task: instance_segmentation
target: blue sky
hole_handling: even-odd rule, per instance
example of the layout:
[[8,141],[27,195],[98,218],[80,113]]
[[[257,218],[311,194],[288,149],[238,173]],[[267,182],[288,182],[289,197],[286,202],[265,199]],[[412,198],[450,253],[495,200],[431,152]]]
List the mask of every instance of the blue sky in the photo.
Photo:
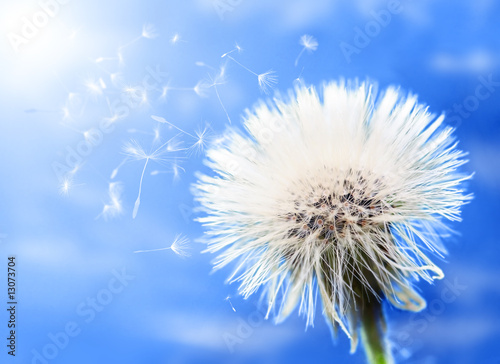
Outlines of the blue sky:
[[[257,296],[244,301],[236,295],[237,286],[223,284],[231,268],[210,275],[212,255],[200,253],[205,247],[197,242],[203,230],[194,220],[193,201],[189,188],[197,171],[204,171],[203,152],[179,150],[194,146],[201,130],[212,139],[224,131],[230,118],[233,126],[240,126],[242,113],[267,95],[260,91],[256,75],[272,69],[279,78],[274,91],[285,93],[299,79],[315,86],[326,80],[357,78],[377,81],[381,89],[391,84],[413,93],[435,113],[446,112],[462,148],[470,153],[464,171],[475,174],[467,187],[476,197],[463,211],[463,222],[452,225],[458,233],[446,240],[449,255],[440,263],[447,277],[433,285],[417,283],[430,305],[419,315],[388,308],[391,332],[399,363],[500,363],[496,345],[499,335],[498,226],[500,134],[499,5],[494,1],[326,1],[231,1],[227,0],[157,1],[30,1],[0,2],[0,74],[2,119],[0,123],[0,250],[2,270],[7,270],[7,257],[16,255],[18,275],[18,342],[16,359],[9,357],[2,343],[1,362],[46,363],[238,363],[365,362],[362,350],[350,356],[348,339],[341,333],[334,345],[319,310],[314,328],[305,329],[305,320],[296,314],[278,326],[262,319]],[[111,179],[112,171],[124,160],[123,145],[133,138],[148,151],[173,138],[167,162],[149,164],[145,172],[137,218],[131,218],[145,161],[127,161]],[[179,234],[189,239],[190,257],[183,258],[169,250],[140,254],[133,251],[169,247]],[[300,36],[313,35],[319,44],[316,51],[301,53]],[[109,195],[110,182],[120,189],[121,211]],[[221,67],[225,67],[225,84],[208,88]],[[7,314],[0,314],[0,337],[7,337]],[[237,43],[243,49],[230,54],[251,72],[221,54],[234,50]],[[97,132],[91,149],[84,149],[90,131]],[[150,115],[162,116],[169,123],[157,123]],[[487,93],[477,97],[478,86],[486,85]],[[5,293],[0,304],[7,307]]]

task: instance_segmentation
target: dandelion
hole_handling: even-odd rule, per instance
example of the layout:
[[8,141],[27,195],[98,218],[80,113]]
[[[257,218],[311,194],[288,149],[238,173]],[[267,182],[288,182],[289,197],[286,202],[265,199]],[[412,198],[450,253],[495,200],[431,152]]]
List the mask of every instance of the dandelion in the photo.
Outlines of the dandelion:
[[307,51],[312,52],[316,50],[318,46],[318,42],[317,41],[313,36],[305,34],[306,35],[302,35],[299,41],[299,44],[303,47],[301,51],[297,57],[295,61],[295,66],[297,66],[299,60],[303,53],[307,50]]
[[169,247],[156,249],[146,250],[140,250],[133,252],[136,253],[154,252],[158,251],[171,250],[176,254],[183,258],[185,258],[191,256],[190,252],[189,251],[189,239],[179,234],[175,238],[173,242]]
[[246,116],[245,125],[250,137],[230,128],[222,140],[207,152],[207,165],[214,170],[214,176],[200,175],[193,192],[206,215],[197,219],[208,228],[208,252],[221,252],[215,262],[214,270],[238,260],[237,267],[228,281],[239,282],[239,293],[246,298],[259,290],[265,295],[269,313],[276,311],[276,322],[283,321],[299,303],[299,312],[307,317],[307,326],[313,323],[317,293],[321,299],[324,315],[334,332],[339,326],[351,340],[351,351],[355,351],[360,333],[370,363],[393,363],[390,348],[384,337],[385,327],[381,301],[385,298],[398,308],[417,312],[425,307],[425,300],[415,292],[412,282],[421,278],[429,282],[444,276],[428,255],[442,256],[445,252],[440,242],[446,227],[443,220],[459,221],[461,206],[470,200],[471,195],[465,195],[461,183],[469,178],[456,170],[465,163],[463,152],[457,150],[452,128],[443,125],[444,116],[435,117],[411,95],[404,97],[393,87],[378,97],[368,83],[339,82],[323,85],[321,97],[314,88],[298,87],[290,100],[276,99],[273,105],[262,103]]

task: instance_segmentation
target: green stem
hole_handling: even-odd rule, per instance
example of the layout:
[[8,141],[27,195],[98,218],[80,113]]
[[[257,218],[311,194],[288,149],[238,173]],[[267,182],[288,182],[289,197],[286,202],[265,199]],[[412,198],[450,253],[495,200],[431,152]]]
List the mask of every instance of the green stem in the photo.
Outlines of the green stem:
[[375,300],[370,302],[362,309],[361,336],[369,364],[394,364],[394,361],[390,352],[389,351],[385,342],[385,338],[384,315],[382,309],[381,303]]

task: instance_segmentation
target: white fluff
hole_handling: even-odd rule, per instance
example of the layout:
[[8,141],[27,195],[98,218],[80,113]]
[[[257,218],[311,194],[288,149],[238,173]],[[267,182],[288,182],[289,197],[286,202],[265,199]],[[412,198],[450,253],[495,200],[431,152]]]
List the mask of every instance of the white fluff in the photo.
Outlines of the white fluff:
[[309,325],[313,323],[317,291],[321,296],[325,315],[334,327],[338,325],[351,337],[353,350],[356,346],[359,321],[357,310],[359,294],[353,287],[357,287],[380,298],[387,297],[396,307],[416,311],[425,307],[425,302],[412,288],[412,281],[422,278],[430,282],[444,275],[426,254],[444,254],[440,239],[445,227],[441,220],[459,220],[461,206],[471,198],[459,186],[468,177],[458,173],[457,168],[464,164],[463,153],[457,149],[451,128],[443,125],[444,116],[435,117],[413,96],[403,97],[398,89],[390,88],[378,97],[369,83],[341,82],[324,84],[320,96],[313,87],[299,87],[286,98],[278,97],[267,104],[261,103],[252,111],[247,111],[244,123],[249,136],[230,128],[208,152],[207,164],[215,172],[214,176],[201,175],[194,189],[206,215],[198,220],[208,228],[208,252],[222,251],[214,263],[217,269],[237,260],[236,268],[229,280],[240,282],[239,292],[246,298],[263,286],[271,312],[275,311],[277,321],[282,321],[298,304]]

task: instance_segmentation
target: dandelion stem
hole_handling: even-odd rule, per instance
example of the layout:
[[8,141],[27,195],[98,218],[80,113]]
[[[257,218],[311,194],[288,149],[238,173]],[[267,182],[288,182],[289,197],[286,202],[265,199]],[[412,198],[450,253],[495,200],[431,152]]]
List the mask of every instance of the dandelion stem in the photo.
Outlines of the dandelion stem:
[[259,76],[259,75],[250,69],[234,59],[234,58],[228,55],[227,56],[227,57],[246,70],[251,73],[255,75],[255,76]]
[[303,53],[306,49],[305,47],[304,47],[299,54],[296,59],[294,65],[297,66],[298,64],[298,62]]
[[361,335],[364,347],[369,364],[394,364],[394,361],[390,352],[389,351],[385,342],[384,327],[384,320],[381,302],[374,300],[362,308],[362,318]]
[[231,120],[227,111],[222,101],[217,88],[216,84],[214,83],[213,87],[214,85],[215,92],[220,103],[222,108],[224,111],[230,124],[232,124]]
[[137,214],[140,203],[140,199],[142,187],[142,184],[144,175],[149,159],[150,158],[146,158],[146,160],[142,173],[140,181],[138,196],[135,203],[133,212],[133,216],[134,220]]

